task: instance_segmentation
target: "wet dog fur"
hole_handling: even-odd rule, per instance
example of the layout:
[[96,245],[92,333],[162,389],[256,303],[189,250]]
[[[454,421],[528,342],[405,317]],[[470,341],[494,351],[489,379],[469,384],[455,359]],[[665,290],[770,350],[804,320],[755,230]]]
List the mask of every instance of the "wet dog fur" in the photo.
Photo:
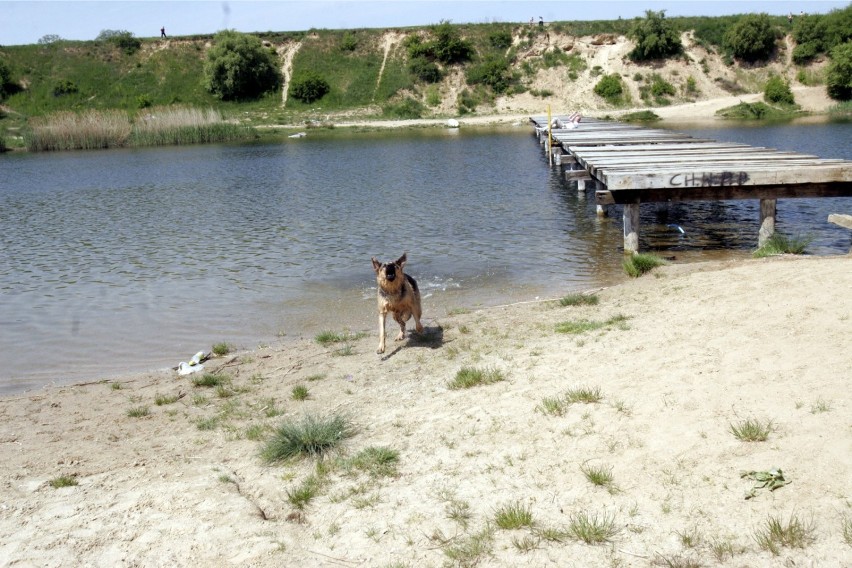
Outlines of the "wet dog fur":
[[407,254],[405,253],[394,262],[382,263],[372,256],[372,265],[375,272],[378,290],[377,296],[379,316],[379,342],[377,353],[384,353],[386,341],[386,317],[388,313],[392,314],[393,318],[400,326],[400,331],[395,341],[404,340],[407,321],[413,316],[415,321],[415,328],[418,333],[424,329],[420,321],[422,312],[420,291],[414,278],[404,273],[404,266],[407,260]]

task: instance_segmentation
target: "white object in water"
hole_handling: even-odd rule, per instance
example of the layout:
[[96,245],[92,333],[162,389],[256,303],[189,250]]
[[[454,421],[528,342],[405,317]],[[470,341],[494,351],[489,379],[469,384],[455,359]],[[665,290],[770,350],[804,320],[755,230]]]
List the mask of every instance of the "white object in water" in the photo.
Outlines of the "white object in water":
[[304,132],[300,132],[292,135],[289,135],[288,138],[299,138],[307,136],[308,135]]
[[458,128],[460,124],[457,119],[449,119],[447,122],[447,126],[451,128]]

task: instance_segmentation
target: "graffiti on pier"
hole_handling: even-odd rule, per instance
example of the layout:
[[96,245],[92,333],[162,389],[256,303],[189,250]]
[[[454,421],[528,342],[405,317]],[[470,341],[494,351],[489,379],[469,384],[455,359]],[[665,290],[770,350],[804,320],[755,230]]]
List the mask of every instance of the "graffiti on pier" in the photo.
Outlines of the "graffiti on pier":
[[668,184],[672,187],[709,187],[732,186],[740,186],[745,184],[749,180],[749,176],[747,172],[727,172],[683,173],[673,174]]

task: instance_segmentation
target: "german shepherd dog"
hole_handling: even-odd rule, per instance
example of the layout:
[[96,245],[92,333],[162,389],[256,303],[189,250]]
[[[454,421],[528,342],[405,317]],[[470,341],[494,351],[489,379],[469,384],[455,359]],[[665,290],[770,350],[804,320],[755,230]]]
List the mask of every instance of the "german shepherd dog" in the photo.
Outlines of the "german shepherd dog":
[[415,327],[418,334],[424,330],[420,320],[422,312],[420,291],[414,278],[404,273],[403,269],[408,257],[405,252],[400,258],[393,262],[382,263],[372,256],[372,265],[375,271],[378,290],[377,296],[379,316],[379,333],[380,337],[377,354],[384,353],[386,340],[386,315],[390,312],[401,329],[395,341],[404,340],[407,321],[413,316],[415,321]]

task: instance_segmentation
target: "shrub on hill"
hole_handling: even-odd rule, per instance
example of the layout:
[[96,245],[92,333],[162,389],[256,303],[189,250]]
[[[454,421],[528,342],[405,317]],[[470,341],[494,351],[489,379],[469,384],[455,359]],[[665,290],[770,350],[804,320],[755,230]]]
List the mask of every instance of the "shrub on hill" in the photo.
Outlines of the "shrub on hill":
[[312,71],[308,71],[293,79],[289,88],[289,96],[304,103],[309,104],[320,99],[330,91],[330,87],[327,81]]
[[612,74],[603,76],[595,86],[594,91],[596,94],[604,98],[611,103],[616,104],[621,98],[624,91],[623,83],[620,76],[614,73]]
[[768,15],[764,13],[760,14],[749,14],[740,19],[724,36],[725,46],[735,58],[751,62],[768,59],[774,50],[776,36],[776,32]]
[[8,64],[0,58],[0,100],[2,100],[9,91],[7,86],[12,84],[12,75],[11,70]]
[[788,83],[779,76],[773,75],[767,82],[764,91],[764,98],[767,102],[794,105],[795,102],[793,94]]
[[422,56],[418,56],[411,59],[409,63],[409,71],[418,78],[418,79],[428,83],[438,83],[442,78],[442,73],[435,63]]
[[852,40],[837,46],[831,52],[831,62],[828,68],[826,82],[828,95],[835,100],[846,101],[852,99]]
[[633,61],[645,61],[669,57],[681,53],[683,48],[678,32],[672,24],[665,19],[665,10],[657,12],[647,9],[645,20],[637,19],[630,31],[629,38],[636,40],[636,46],[628,55]]
[[278,88],[281,83],[281,78],[273,55],[263,47],[260,39],[254,36],[233,31],[227,30],[217,33],[214,37],[214,46],[209,50],[204,67],[205,86],[209,91],[222,100],[238,100],[258,98],[265,93]]
[[473,85],[480,84],[488,85],[497,93],[503,93],[507,91],[513,80],[509,62],[504,56],[492,56],[473,66],[468,71],[466,77],[468,82]]
[[123,30],[102,30],[95,40],[99,41],[103,41],[114,44],[128,55],[132,55],[141,48],[141,40],[135,37],[131,32]]

